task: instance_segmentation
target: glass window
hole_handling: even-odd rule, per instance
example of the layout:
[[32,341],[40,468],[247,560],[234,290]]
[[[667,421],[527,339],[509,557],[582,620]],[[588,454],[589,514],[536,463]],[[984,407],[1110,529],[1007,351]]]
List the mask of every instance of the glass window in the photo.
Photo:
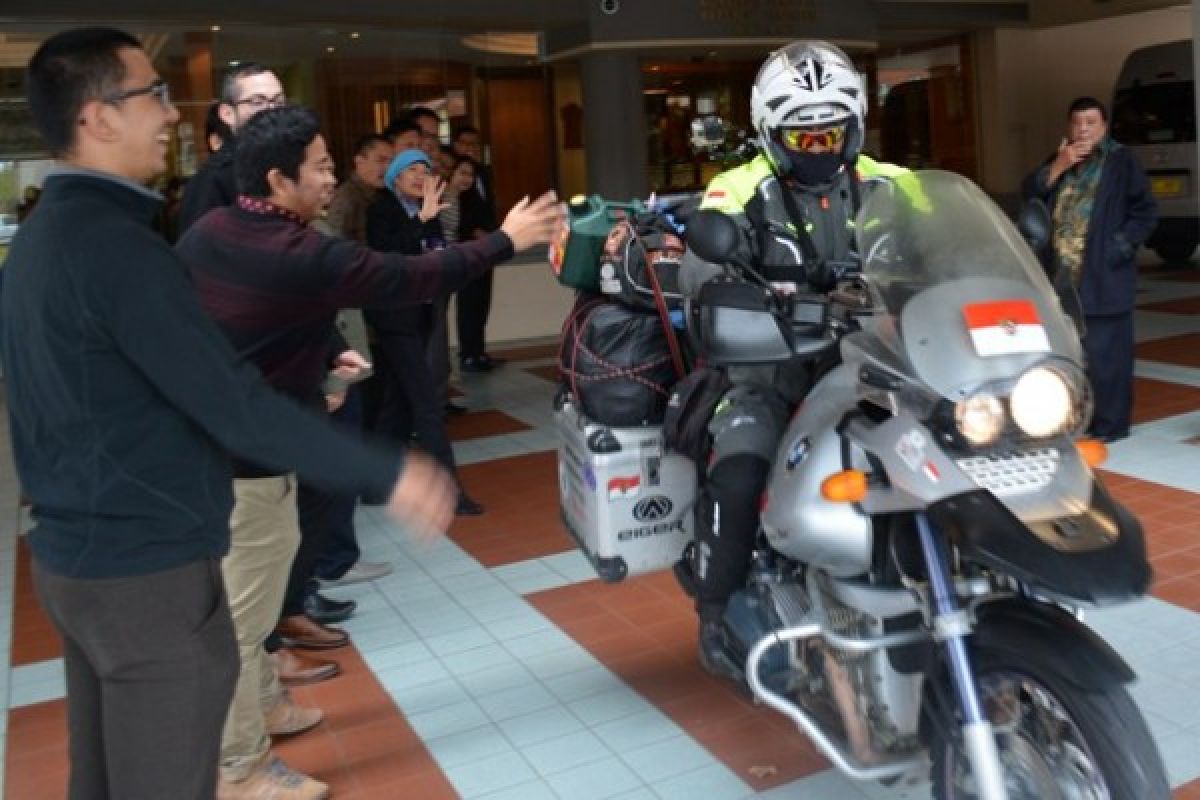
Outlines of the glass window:
[[1113,113],[1112,134],[1115,139],[1127,145],[1161,144],[1196,141],[1196,130],[1194,96],[1194,82],[1180,82],[1145,85],[1119,91],[1116,96]]

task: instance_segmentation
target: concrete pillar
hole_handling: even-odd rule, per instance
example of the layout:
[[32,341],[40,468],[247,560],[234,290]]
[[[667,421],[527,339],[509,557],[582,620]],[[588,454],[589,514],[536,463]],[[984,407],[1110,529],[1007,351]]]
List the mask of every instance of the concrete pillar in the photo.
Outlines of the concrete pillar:
[[[1195,0],[1191,4],[1191,6],[1193,54],[1193,80],[1200,75],[1200,47],[1197,43],[1200,39],[1200,15],[1197,11]],[[1196,92],[1194,97],[1197,110],[1196,120],[1200,120],[1200,92]],[[1196,176],[1193,174],[1191,189],[1195,196],[1200,189],[1197,185]],[[1197,137],[1197,149],[1200,154],[1200,137]]]
[[584,140],[587,156],[587,194],[599,194],[610,200],[628,200],[634,197],[645,197],[648,192],[646,172],[648,159],[641,70],[637,56],[629,52],[588,52],[579,59],[584,115]]

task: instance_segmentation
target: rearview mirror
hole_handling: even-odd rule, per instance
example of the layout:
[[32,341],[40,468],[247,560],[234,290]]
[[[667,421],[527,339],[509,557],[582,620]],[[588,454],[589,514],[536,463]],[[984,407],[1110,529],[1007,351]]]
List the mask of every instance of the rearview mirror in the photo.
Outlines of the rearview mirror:
[[727,215],[718,211],[707,209],[696,212],[691,218],[686,231],[686,244],[700,258],[708,262],[720,264],[728,263],[737,251],[740,240],[740,236],[736,223]]

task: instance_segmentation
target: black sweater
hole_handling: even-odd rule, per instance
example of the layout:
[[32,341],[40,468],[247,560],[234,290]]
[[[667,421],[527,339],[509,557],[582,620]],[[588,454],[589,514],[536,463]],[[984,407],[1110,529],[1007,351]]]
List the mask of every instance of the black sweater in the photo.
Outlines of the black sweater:
[[228,521],[233,502],[229,451],[282,470],[295,469],[305,481],[334,490],[387,492],[402,466],[402,454],[374,448],[334,431],[324,420],[270,390],[254,368],[242,362],[201,306],[179,259],[150,225],[162,202],[142,189],[99,174],[66,173],[49,176],[36,213],[20,228],[8,255],[0,314],[13,450],[22,485],[32,502],[36,524],[29,541],[40,566],[59,575],[94,578],[146,574],[225,554],[229,544]]
[[181,235],[211,209],[232,205],[236,198],[236,183],[234,171],[235,142],[230,138],[216,153],[212,153],[185,185],[180,207],[177,229]]

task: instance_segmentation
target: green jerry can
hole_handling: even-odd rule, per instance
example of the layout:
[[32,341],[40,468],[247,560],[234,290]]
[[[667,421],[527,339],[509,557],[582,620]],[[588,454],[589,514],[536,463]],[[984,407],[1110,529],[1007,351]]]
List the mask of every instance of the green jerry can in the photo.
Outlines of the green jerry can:
[[628,213],[639,213],[645,210],[645,205],[639,200],[623,203],[606,201],[598,195],[576,196],[568,205],[568,216],[563,228],[551,243],[548,260],[558,281],[564,286],[590,292],[599,292],[600,261],[607,238],[614,225]]

